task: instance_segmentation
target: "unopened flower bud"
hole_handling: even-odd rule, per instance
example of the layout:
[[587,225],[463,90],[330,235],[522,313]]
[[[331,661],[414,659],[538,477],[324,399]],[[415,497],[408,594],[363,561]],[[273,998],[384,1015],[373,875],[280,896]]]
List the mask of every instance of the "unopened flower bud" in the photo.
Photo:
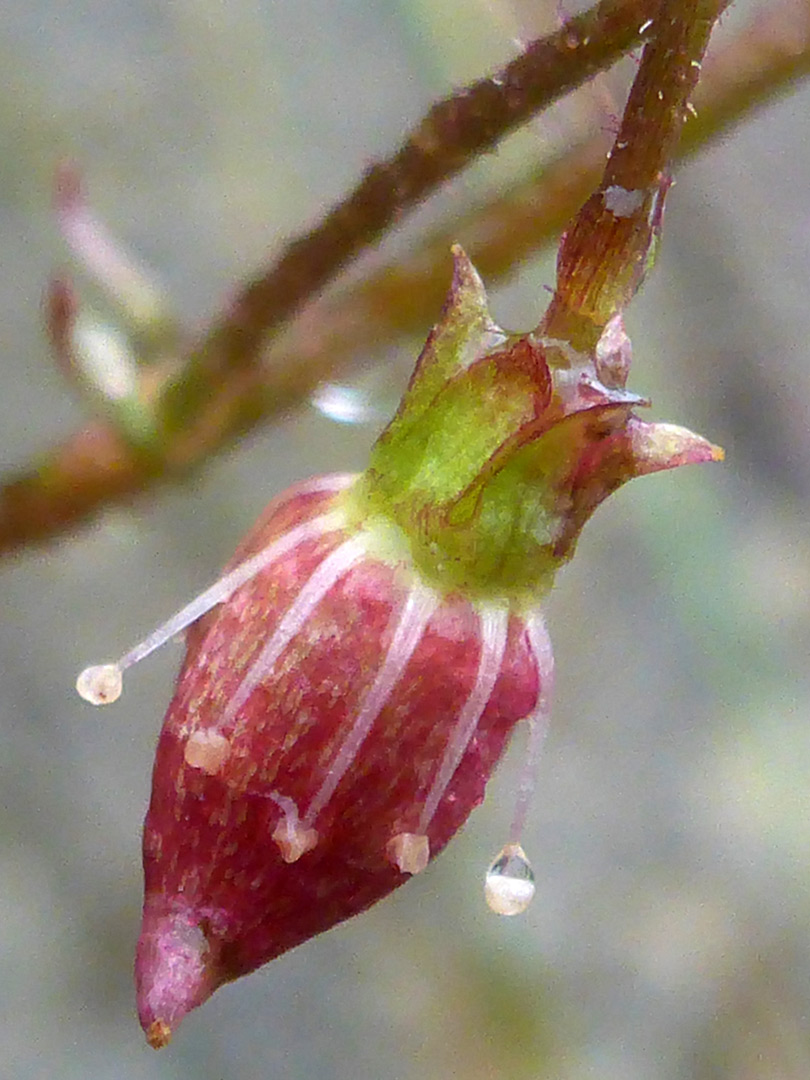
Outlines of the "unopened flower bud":
[[558,568],[570,557],[583,524],[604,497],[635,475],[719,456],[715,447],[679,427],[642,423],[633,412],[644,401],[624,389],[630,352],[619,322],[591,356],[574,353],[565,343],[532,335],[507,335],[491,321],[481,281],[459,250],[453,286],[439,325],[431,333],[398,413],[377,442],[365,473],[312,480],[271,503],[219,581],[116,663],[87,670],[80,679],[81,691],[97,703],[117,696],[122,672],[187,626],[187,655],[159,739],[144,837],[145,901],[136,965],[140,1019],[153,1046],[164,1045],[184,1015],[219,987],[364,909],[428,866],[483,798],[486,784],[515,725],[525,719],[530,740],[511,835],[486,877],[487,902],[506,916],[524,911],[534,891],[532,870],[519,842],[550,710],[554,663],[540,608]]

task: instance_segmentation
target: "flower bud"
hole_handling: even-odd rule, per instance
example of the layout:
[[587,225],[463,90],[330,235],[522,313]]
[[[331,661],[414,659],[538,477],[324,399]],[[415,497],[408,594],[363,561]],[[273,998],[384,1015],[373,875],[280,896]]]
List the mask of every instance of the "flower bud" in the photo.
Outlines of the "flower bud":
[[300,486],[272,503],[241,546],[224,578],[115,664],[89,669],[80,678],[80,692],[98,704],[118,696],[122,671],[187,626],[187,654],[158,744],[144,837],[145,903],[136,964],[139,1016],[152,1046],[164,1045],[184,1015],[222,985],[364,909],[425,868],[483,799],[485,787],[513,728],[525,718],[530,738],[511,836],[486,875],[486,899],[502,915],[524,911],[534,891],[532,871],[519,843],[550,708],[554,660],[539,607],[558,569],[571,555],[582,526],[601,500],[632,476],[720,456],[716,448],[682,428],[641,422],[632,411],[644,401],[624,388],[631,353],[619,320],[610,323],[591,356],[536,334],[507,335],[491,321],[481,280],[458,249],[453,286],[441,320],[428,339],[398,413],[378,441],[363,475],[325,477]]
[[531,637],[543,631],[498,602],[474,602],[457,595],[441,596],[404,563],[380,556],[386,541],[372,529],[348,527],[339,509],[340,493],[294,494],[260,523],[241,551],[247,557],[296,533],[298,542],[191,629],[188,656],[160,736],[144,838],[146,898],[136,965],[141,1019],[152,1041],[161,1042],[187,1009],[202,1002],[219,984],[246,973],[380,899],[439,852],[477,804],[512,726],[531,712],[538,696],[539,673]]

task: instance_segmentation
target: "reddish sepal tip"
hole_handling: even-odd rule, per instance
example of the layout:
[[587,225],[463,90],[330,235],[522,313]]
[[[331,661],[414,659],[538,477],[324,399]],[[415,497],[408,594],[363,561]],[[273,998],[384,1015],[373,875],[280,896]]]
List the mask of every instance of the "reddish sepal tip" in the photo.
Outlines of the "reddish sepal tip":
[[149,1045],[154,1049],[163,1049],[170,1043],[172,1035],[172,1031],[169,1025],[164,1021],[160,1020],[156,1020],[151,1023],[146,1031],[146,1039]]

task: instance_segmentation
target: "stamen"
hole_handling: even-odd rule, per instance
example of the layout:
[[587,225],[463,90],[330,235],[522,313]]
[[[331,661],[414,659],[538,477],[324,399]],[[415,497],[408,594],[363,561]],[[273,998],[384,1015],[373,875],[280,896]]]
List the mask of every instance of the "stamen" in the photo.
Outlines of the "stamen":
[[265,549],[240,564],[198,596],[132,649],[119,662],[122,671],[144,659],[168,640],[184,630],[214,607],[228,600],[236,590],[274,562],[305,541],[335,530],[341,527],[343,520],[341,515],[334,513],[313,519],[291,530]]
[[356,536],[346,541],[324,558],[301,589],[295,600],[282,617],[275,631],[251,666],[222,715],[221,726],[228,727],[255,688],[270,674],[277,660],[308,619],[315,608],[335,584],[358,561],[364,556],[366,548],[363,536]]
[[304,854],[316,846],[319,838],[316,830],[304,826],[299,817],[298,809],[294,800],[277,792],[273,791],[268,795],[282,811],[282,816],[276,826],[271,837],[278,847],[284,861],[290,864],[295,862]]
[[527,909],[535,893],[533,870],[520,842],[536,783],[537,769],[549,724],[554,677],[554,664],[551,643],[543,617],[538,611],[527,618],[526,629],[531,652],[537,666],[538,698],[534,710],[526,719],[529,729],[526,756],[518,784],[518,795],[510,833],[510,839],[495,858],[485,876],[485,899],[491,910],[501,915],[517,915]]
[[119,663],[108,663],[88,667],[81,672],[76,681],[76,689],[79,695],[91,704],[98,705],[110,704],[118,699],[122,691],[122,671]]
[[480,612],[482,646],[476,682],[458,717],[437,774],[420,815],[418,832],[424,834],[472,738],[493,691],[502,663],[506,646],[509,616],[508,608],[500,606],[487,606]]
[[391,862],[403,873],[414,875],[424,870],[428,864],[430,855],[428,837],[424,835],[403,832],[395,835],[388,843],[386,847],[386,853]]
[[539,697],[533,711],[526,719],[529,731],[526,755],[518,784],[518,795],[510,832],[510,843],[519,844],[536,784],[537,771],[550,721],[554,679],[554,664],[552,648],[546,625],[539,611],[528,618],[526,626],[531,651],[537,667]]
[[[292,529],[260,552],[241,563],[200,594],[115,662],[91,666],[83,670],[77,678],[76,689],[80,696],[93,705],[108,704],[118,699],[122,691],[122,675],[125,670],[147,657],[169,640],[173,639],[215,606],[228,600],[237,589],[303,542],[340,529],[345,523],[342,515],[338,510],[310,520]],[[337,474],[316,479],[295,489],[291,496],[327,491],[338,491],[350,485],[355,479],[354,474]]]
[[200,729],[190,735],[184,747],[184,760],[190,767],[199,769],[209,775],[215,775],[230,757],[231,747],[227,738],[215,731],[207,729]]
[[307,825],[312,825],[329,800],[354,759],[379,714],[384,707],[422,637],[426,626],[438,602],[437,594],[418,583],[409,593],[399,616],[397,625],[386,655],[373,683],[365,694],[351,729],[337,752],[324,780],[311,802],[304,819]]

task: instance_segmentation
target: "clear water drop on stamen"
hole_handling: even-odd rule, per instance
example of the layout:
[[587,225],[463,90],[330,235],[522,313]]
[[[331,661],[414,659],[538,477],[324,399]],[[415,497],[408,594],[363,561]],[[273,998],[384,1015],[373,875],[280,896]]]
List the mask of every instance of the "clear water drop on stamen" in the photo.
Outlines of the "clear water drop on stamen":
[[521,914],[527,909],[535,894],[534,874],[531,866],[521,846],[516,843],[509,843],[501,851],[488,869],[485,879],[485,898],[490,909],[497,914],[511,916]]

